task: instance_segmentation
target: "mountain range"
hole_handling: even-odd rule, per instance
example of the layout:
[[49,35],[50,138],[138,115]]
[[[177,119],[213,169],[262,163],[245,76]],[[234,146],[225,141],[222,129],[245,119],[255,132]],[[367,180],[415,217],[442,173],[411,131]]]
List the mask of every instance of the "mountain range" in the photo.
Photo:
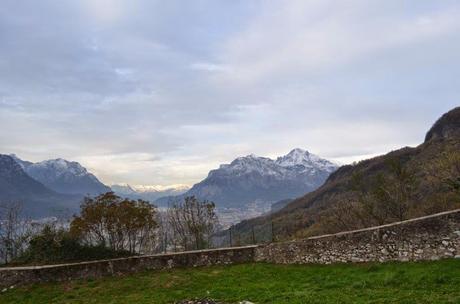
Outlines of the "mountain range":
[[26,215],[32,217],[44,217],[54,215],[68,215],[78,211],[80,203],[85,195],[95,195],[111,191],[111,189],[103,184],[93,175],[77,162],[72,162],[62,159],[55,159],[34,163],[20,159],[15,155],[0,155],[0,202],[19,202],[23,204],[23,210]]
[[100,182],[95,176],[77,162],[64,160],[60,158],[33,163],[22,159],[13,154],[9,155],[0,155],[0,202],[19,201],[23,203],[27,215],[34,217],[49,216],[64,212],[69,213],[76,213],[83,198],[86,194],[92,196],[111,191],[123,197],[148,200],[162,206],[190,195],[216,202],[218,208],[242,208],[255,201],[271,204],[279,201],[297,197],[315,189],[325,181],[329,174],[337,169],[337,165],[301,149],[294,149],[289,153],[274,160],[268,158],[251,155],[237,158],[229,164],[221,165],[218,169],[210,171],[207,178],[196,184],[190,189],[184,186],[172,187],[116,185],[109,187]]
[[43,161],[35,163],[19,159],[16,155],[12,154],[11,157],[15,159],[15,160],[29,176],[38,181],[50,189],[62,194],[80,194],[95,195],[111,191],[110,187],[107,186],[102,183],[91,173],[77,162],[65,160],[61,158]]
[[259,201],[271,204],[278,201],[297,197],[314,190],[322,184],[332,172],[338,169],[337,165],[307,151],[298,148],[291,151],[286,155],[273,159],[251,155],[236,158],[229,164],[223,164],[217,169],[211,170],[204,180],[196,184],[189,190],[180,196],[166,197],[156,200],[160,204],[166,204],[178,201],[187,196],[191,196],[212,201],[220,208],[242,208],[253,201]]
[[120,196],[125,197],[132,199],[139,199],[146,200],[151,202],[155,202],[159,199],[166,196],[177,196],[182,194],[186,192],[190,187],[184,185],[180,185],[168,187],[152,186],[138,185],[132,186],[128,184],[115,184],[110,186],[112,190],[116,194]]
[[57,213],[76,210],[81,197],[73,195],[59,193],[50,189],[38,181],[29,176],[15,159],[8,155],[0,155],[0,203],[19,203],[23,204],[23,210],[25,215],[32,217],[44,217],[57,214]]

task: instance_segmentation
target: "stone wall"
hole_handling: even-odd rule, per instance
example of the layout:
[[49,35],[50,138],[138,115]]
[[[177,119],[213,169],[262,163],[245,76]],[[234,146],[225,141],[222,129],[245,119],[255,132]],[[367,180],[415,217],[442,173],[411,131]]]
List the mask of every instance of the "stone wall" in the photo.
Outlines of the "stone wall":
[[158,255],[142,256],[116,259],[56,265],[21,267],[0,268],[0,288],[18,285],[54,281],[66,281],[78,279],[98,278],[104,276],[119,275],[147,270],[158,270],[182,267],[193,267],[217,265],[225,265],[252,262],[254,261],[254,251],[256,246],[248,246],[244,247],[240,247],[209,250],[204,250]]
[[424,217],[386,225],[330,235],[319,236],[297,241],[270,244],[259,246],[256,250],[255,260],[259,262],[282,263],[288,264],[295,263],[301,264],[306,263],[319,263],[326,264],[343,262],[400,261],[435,260],[445,258],[460,258],[460,209]]
[[118,275],[148,270],[159,270],[180,267],[192,267],[255,262],[284,263],[319,263],[326,264],[343,262],[400,261],[435,260],[445,258],[460,258],[460,209],[415,219],[376,227],[329,235],[320,236],[296,241],[275,243],[264,245],[184,252],[171,254],[143,256],[69,264],[23,267],[0,268],[0,288],[4,288],[9,286],[43,282],[94,278],[112,275]]

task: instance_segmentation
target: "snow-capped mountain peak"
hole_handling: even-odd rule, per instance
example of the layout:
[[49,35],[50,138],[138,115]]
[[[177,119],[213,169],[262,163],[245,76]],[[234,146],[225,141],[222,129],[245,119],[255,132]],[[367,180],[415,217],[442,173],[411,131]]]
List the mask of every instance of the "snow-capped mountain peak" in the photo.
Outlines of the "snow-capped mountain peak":
[[97,178],[79,163],[74,161],[68,161],[62,158],[52,159],[34,163],[22,160],[15,155],[10,155],[22,168],[28,175],[56,192],[70,194],[98,194],[110,191],[110,188],[101,183]]
[[246,156],[238,157],[229,164],[223,164],[216,170],[210,171],[208,177],[219,175],[239,175],[251,173],[258,173],[262,175],[279,176],[284,176],[292,171],[314,173],[318,170],[330,173],[336,170],[338,166],[333,163],[307,151],[299,148],[295,148],[286,155],[278,157],[276,160],[251,154]]
[[153,192],[172,191],[184,191],[189,190],[190,186],[182,184],[174,184],[172,185],[135,185],[131,186],[135,191],[140,192]]
[[31,165],[32,167],[46,169],[51,169],[58,176],[64,174],[71,174],[77,176],[83,176],[89,174],[87,170],[77,162],[71,162],[61,158],[47,160],[40,162]]
[[136,190],[131,186],[128,184],[115,184],[110,186],[113,192],[117,193],[119,195],[131,195],[136,194]]
[[294,149],[286,155],[279,157],[275,160],[269,158],[257,156],[253,154],[237,158],[230,163],[221,165],[216,170],[211,170],[204,180],[196,184],[181,197],[193,195],[201,199],[207,199],[215,202],[221,207],[240,207],[255,201],[275,202],[283,199],[292,198],[302,195],[319,187],[338,166],[307,151],[300,149]]
[[190,187],[182,184],[162,186],[164,185],[138,185],[120,184],[116,184],[111,186],[112,189],[117,195],[127,197],[134,199],[142,199],[147,200],[152,202],[161,197],[166,196],[175,195],[179,195],[187,191]]
[[333,163],[307,151],[299,148],[295,148],[286,155],[277,158],[276,163],[281,166],[285,167],[298,166],[300,165],[306,168],[314,168],[324,170],[331,172],[337,169],[337,165]]
[[276,169],[276,165],[272,159],[257,156],[251,153],[250,155],[239,157],[234,160],[229,164],[224,164],[220,165],[219,169],[210,171],[209,176],[217,174],[219,175],[223,174],[228,175],[238,175],[245,174],[253,172],[257,172],[261,174],[272,175],[270,174],[275,174]]

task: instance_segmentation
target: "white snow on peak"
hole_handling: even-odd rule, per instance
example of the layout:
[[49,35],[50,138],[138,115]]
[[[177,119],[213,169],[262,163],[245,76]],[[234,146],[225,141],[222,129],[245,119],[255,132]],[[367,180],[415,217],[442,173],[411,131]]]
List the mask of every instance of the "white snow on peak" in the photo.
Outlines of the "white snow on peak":
[[314,172],[317,170],[331,172],[335,171],[338,166],[330,161],[323,159],[318,156],[300,148],[295,148],[286,155],[278,157],[276,160],[264,157],[260,157],[253,154],[237,158],[229,164],[221,164],[218,170],[213,170],[209,173],[212,175],[222,172],[226,174],[237,174],[235,175],[251,172],[258,172],[264,175],[281,175],[286,174],[285,170],[290,170],[289,168],[295,167],[296,171]]
[[318,156],[300,148],[296,148],[291,151],[286,155],[277,158],[276,163],[281,166],[285,167],[296,166],[300,165],[306,168],[315,168],[328,171],[333,171],[339,167],[335,164]]
[[139,185],[119,184],[116,184],[111,187],[116,186],[114,187],[124,188],[131,191],[141,193],[148,193],[152,192],[152,193],[165,191],[169,190],[180,191],[184,191],[190,189],[190,186],[182,184],[164,185]]
[[129,184],[125,183],[121,183],[119,184],[115,184],[110,186],[113,191],[116,192],[123,194],[132,194],[136,193],[136,190],[132,188]]
[[29,165],[31,170],[38,169],[49,169],[53,171],[57,176],[65,174],[70,174],[76,176],[80,176],[91,175],[86,169],[77,162],[71,162],[61,158],[53,159],[43,161]]

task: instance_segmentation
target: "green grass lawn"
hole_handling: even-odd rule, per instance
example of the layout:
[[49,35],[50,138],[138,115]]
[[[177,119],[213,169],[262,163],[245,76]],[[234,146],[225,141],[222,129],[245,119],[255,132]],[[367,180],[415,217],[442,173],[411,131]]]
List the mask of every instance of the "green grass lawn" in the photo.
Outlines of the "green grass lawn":
[[366,264],[351,265],[343,264],[326,266],[316,265],[291,265],[247,264],[230,266],[145,272],[124,277],[110,277],[97,280],[44,284],[12,289],[0,295],[0,303],[168,303],[173,303],[178,300],[207,297],[230,303],[234,303],[240,300],[247,300],[257,303],[460,303],[460,259],[431,262],[411,263]]

